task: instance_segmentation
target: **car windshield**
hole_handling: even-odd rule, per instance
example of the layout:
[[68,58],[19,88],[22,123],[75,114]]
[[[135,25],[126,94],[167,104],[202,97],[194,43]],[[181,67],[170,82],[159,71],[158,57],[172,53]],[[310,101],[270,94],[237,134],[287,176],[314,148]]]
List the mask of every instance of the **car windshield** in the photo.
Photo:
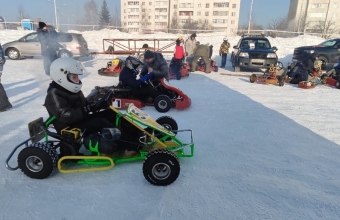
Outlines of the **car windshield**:
[[330,47],[334,46],[337,42],[336,40],[327,40],[329,41],[325,41],[321,43],[318,45],[316,46],[321,47]]
[[270,49],[271,47],[271,46],[268,40],[264,39],[243,39],[240,46],[241,49]]

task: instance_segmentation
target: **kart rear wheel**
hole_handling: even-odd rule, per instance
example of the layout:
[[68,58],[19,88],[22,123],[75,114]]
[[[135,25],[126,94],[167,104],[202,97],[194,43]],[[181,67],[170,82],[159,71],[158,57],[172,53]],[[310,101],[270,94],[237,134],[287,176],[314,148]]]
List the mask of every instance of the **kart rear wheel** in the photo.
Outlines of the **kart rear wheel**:
[[250,82],[253,83],[257,81],[257,77],[256,74],[251,74],[250,78]]
[[36,144],[29,146],[25,148],[19,153],[17,161],[18,161],[18,165],[22,172],[27,176],[34,179],[43,179],[48,177],[53,171],[55,165],[58,159],[57,153],[55,149],[54,149],[48,145],[41,143],[36,143]]
[[174,182],[178,177],[180,173],[180,165],[178,159],[174,153],[167,150],[162,149],[158,149],[150,152],[145,159],[143,166],[143,175],[147,181],[154,185],[161,186],[165,186],[170,184]]
[[217,66],[214,67],[214,72],[218,72],[219,67]]
[[154,101],[154,106],[157,111],[163,113],[167,112],[171,109],[172,105],[171,104],[171,100],[168,96],[164,95],[160,95],[156,97]]

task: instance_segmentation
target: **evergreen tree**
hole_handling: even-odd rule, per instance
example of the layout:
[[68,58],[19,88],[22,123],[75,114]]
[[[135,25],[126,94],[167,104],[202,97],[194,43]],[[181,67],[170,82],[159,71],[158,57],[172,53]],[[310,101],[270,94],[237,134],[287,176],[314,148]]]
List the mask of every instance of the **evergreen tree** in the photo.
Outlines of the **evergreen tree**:
[[106,0],[103,0],[103,5],[102,3],[101,10],[99,20],[99,22],[100,28],[104,28],[105,26],[110,24],[110,13],[107,5]]

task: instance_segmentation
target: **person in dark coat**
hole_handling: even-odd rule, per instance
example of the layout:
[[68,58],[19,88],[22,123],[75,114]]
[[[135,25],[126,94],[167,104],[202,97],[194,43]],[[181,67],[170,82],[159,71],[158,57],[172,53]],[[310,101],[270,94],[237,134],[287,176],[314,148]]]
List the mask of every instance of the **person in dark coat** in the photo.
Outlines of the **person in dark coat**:
[[2,112],[7,110],[11,108],[12,108],[12,106],[8,99],[8,97],[6,93],[2,84],[1,83],[1,79],[3,68],[4,65],[6,61],[3,49],[2,48],[1,43],[0,46],[0,112]]
[[141,75],[144,76],[149,73],[152,72],[153,74],[153,80],[157,80],[163,78],[169,79],[168,78],[168,66],[167,62],[164,58],[162,54],[147,50],[144,55],[144,65],[142,70],[141,71]]
[[145,83],[145,82],[151,78],[154,74],[153,72],[150,72],[141,77],[142,78],[137,79],[138,72],[138,68],[144,64],[136,58],[131,56],[130,56],[126,59],[125,64],[125,66],[121,72],[120,71],[119,80],[121,84],[121,85],[126,86],[132,88],[131,95],[141,100],[146,100],[144,101],[152,102],[156,97],[160,95],[160,93],[155,89]]
[[84,142],[85,146],[90,147],[90,140],[93,142],[92,147],[98,144],[98,149],[100,153],[109,155],[121,149],[125,149],[130,151],[126,151],[124,156],[129,156],[136,155],[139,145],[137,138],[133,149],[126,149],[124,144],[125,141],[133,142],[134,138],[129,135],[125,132],[120,131],[115,125],[116,113],[110,109],[105,110],[98,112],[97,111],[108,106],[106,100],[102,99],[96,102],[88,102],[81,91],[82,83],[78,77],[83,74],[82,66],[75,60],[71,58],[59,58],[51,64],[51,76],[52,81],[48,89],[47,95],[45,99],[45,106],[50,116],[54,116],[57,118],[53,122],[54,127],[59,134],[63,128],[69,127],[81,129],[84,134]]
[[317,59],[318,59],[319,55],[316,53],[312,53],[307,59],[303,61],[303,63],[305,67],[305,68],[308,72],[309,75],[312,75],[313,74],[315,70],[314,66],[315,66],[314,64]]
[[53,27],[51,26],[48,27],[45,22],[39,22],[39,28],[37,29],[38,37],[41,47],[41,54],[43,57],[43,62],[44,68],[46,75],[50,75],[50,68],[51,64],[54,60],[58,58],[57,51],[63,46],[58,43],[57,38],[57,33]]

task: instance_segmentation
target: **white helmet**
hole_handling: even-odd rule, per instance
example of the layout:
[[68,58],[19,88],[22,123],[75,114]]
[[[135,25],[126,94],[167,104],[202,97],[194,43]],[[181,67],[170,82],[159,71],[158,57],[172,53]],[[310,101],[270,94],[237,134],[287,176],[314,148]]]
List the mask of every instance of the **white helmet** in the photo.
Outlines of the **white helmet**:
[[75,60],[71,58],[66,57],[64,58],[60,58],[53,61],[50,67],[50,78],[55,82],[67,90],[71,92],[76,93],[80,91],[82,86],[82,81],[81,83],[80,79],[78,83],[73,82],[70,78],[71,74],[79,75],[83,75],[83,70],[81,65]]
[[225,37],[224,36],[223,41],[227,41],[228,39],[229,38]]

